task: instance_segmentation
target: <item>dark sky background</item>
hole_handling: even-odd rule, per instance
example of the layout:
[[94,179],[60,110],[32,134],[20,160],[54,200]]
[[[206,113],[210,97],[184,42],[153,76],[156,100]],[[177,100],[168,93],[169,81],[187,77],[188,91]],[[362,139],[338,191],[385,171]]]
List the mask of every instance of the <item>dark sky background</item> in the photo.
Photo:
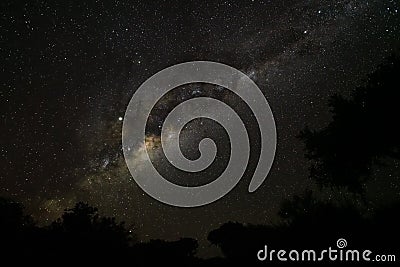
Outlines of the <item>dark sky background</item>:
[[[334,93],[349,94],[356,86],[364,83],[367,75],[399,46],[399,2],[383,0],[369,1],[293,1],[247,1],[154,1],[129,2],[117,1],[60,2],[40,1],[0,1],[0,58],[1,62],[0,107],[0,195],[21,201],[40,223],[46,224],[57,218],[65,208],[73,206],[77,201],[86,201],[99,208],[102,214],[114,216],[134,226],[141,241],[158,238],[172,240],[185,236],[200,239],[200,254],[211,254],[206,239],[207,233],[228,221],[267,224],[277,220],[277,214],[281,201],[315,186],[309,178],[302,143],[295,137],[303,127],[320,128],[327,124],[330,118],[327,100]],[[122,121],[126,107],[135,90],[150,76],[171,65],[192,60],[206,60],[224,63],[242,71],[254,80],[267,98],[275,116],[278,138],[275,162],[266,181],[255,193],[249,194],[247,188],[252,174],[250,168],[237,187],[222,199],[203,207],[187,209],[168,206],[156,201],[144,193],[133,181],[126,166],[121,149],[121,135]],[[190,85],[171,97],[182,100],[200,88]],[[203,129],[211,135],[215,126],[206,121]]]

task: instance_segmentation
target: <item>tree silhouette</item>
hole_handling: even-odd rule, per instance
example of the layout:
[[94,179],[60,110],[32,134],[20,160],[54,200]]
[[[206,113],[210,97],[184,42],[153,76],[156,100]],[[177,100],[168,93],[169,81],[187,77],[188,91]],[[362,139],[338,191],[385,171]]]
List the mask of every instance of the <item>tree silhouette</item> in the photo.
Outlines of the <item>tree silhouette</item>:
[[79,202],[71,209],[67,209],[61,217],[46,228],[47,236],[46,244],[53,244],[47,249],[55,255],[68,253],[73,258],[86,258],[91,254],[98,254],[96,260],[106,258],[109,254],[122,256],[128,249],[134,237],[131,232],[125,228],[125,222],[117,223],[115,218],[101,217],[98,213],[97,208],[92,207],[85,203]]
[[26,239],[30,232],[34,230],[36,226],[31,216],[24,215],[24,207],[19,203],[0,197],[0,251],[7,253],[16,249],[20,250],[21,245],[26,246]]
[[398,56],[392,56],[372,74],[368,76],[368,80],[365,86],[357,88],[349,99],[339,95],[333,96],[330,100],[329,105],[333,114],[333,119],[325,129],[314,131],[307,128],[298,136],[306,143],[306,157],[311,160],[310,176],[316,180],[320,186],[331,186],[346,187],[350,192],[362,193],[364,184],[370,176],[373,164],[380,164],[383,157],[400,158],[400,129],[398,125],[398,116],[400,112],[400,106],[398,102],[400,98],[400,91],[397,87],[400,83],[400,60]]
[[0,197],[0,230],[4,233],[9,232],[7,233],[20,231],[24,229],[29,229],[35,226],[35,224],[31,216],[24,215],[24,207],[22,204],[15,202],[11,200]]
[[[328,103],[332,109],[333,119],[325,129],[314,131],[307,128],[298,136],[306,143],[306,157],[311,161],[310,175],[322,187],[344,187],[354,193],[363,193],[366,182],[370,177],[374,165],[384,163],[386,158],[400,159],[400,129],[397,124],[400,107],[397,102],[400,98],[398,87],[400,83],[400,58],[393,55],[372,74],[368,76],[367,85],[356,89],[349,99],[335,94]],[[345,202],[322,201],[315,196],[312,191],[307,191],[301,196],[296,196],[283,202],[279,211],[280,221],[273,225],[253,225],[230,222],[208,233],[208,241],[219,247],[229,262],[257,263],[256,252],[266,245],[273,249],[316,249],[334,245],[338,238],[347,238],[353,248],[369,249],[377,253],[397,253],[399,246],[398,242],[400,219],[398,215],[400,202],[386,203],[384,207],[370,209],[366,205],[367,212],[359,207],[354,200],[349,199]],[[394,183],[398,182],[398,177],[394,177]],[[285,264],[285,263],[274,262],[274,264]]]
[[138,243],[132,230],[127,230],[123,222],[117,223],[115,218],[99,216],[98,209],[82,202],[77,203],[73,208],[66,209],[60,218],[48,226],[37,227],[31,216],[24,215],[22,204],[9,200],[0,198],[0,230],[1,238],[0,255],[4,261],[7,258],[14,263],[55,262],[62,260],[63,263],[78,263],[103,264],[110,261],[114,263],[128,261],[137,266],[145,266],[163,264],[174,264],[175,266],[200,265],[203,261],[195,257],[198,246],[196,239],[182,238],[176,241],[152,240],[146,243]]
[[[318,200],[311,192],[307,192],[302,196],[297,196],[284,202],[279,213],[282,219],[279,223],[272,225],[255,225],[232,222],[225,223],[221,227],[210,232],[208,236],[209,241],[220,248],[229,264],[236,264],[255,265],[260,264],[255,254],[267,244],[269,250],[277,251],[281,249],[288,251],[295,249],[299,250],[310,249],[320,251],[329,247],[337,248],[336,241],[340,238],[346,239],[350,249],[357,249],[361,251],[365,249],[371,250],[375,254],[388,254],[397,255],[400,246],[398,242],[400,219],[398,213],[400,206],[400,202],[393,203],[380,208],[368,216],[349,203],[343,204],[335,204]],[[275,260],[272,265],[291,265],[290,262],[286,263]],[[365,262],[352,262],[351,265],[360,265],[364,266]],[[343,262],[331,262],[330,265],[343,265]]]

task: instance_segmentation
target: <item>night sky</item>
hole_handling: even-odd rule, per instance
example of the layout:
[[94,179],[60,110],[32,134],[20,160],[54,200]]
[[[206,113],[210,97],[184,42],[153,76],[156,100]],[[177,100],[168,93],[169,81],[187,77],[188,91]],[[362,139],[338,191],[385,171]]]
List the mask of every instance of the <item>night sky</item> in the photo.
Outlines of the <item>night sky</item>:
[[[79,201],[85,201],[98,208],[102,214],[114,216],[135,228],[140,240],[161,239],[174,240],[180,237],[194,237],[200,240],[200,254],[210,254],[206,236],[209,231],[228,221],[264,224],[275,222],[281,201],[315,186],[308,176],[309,163],[304,158],[303,144],[296,137],[306,125],[316,130],[329,123],[330,115],[327,100],[334,93],[348,95],[356,86],[364,84],[369,73],[398,47],[400,33],[399,2],[383,0],[341,1],[248,1],[145,1],[128,3],[122,1],[54,2],[38,1],[0,1],[0,59],[1,64],[0,115],[0,195],[21,201],[40,223],[47,224],[60,216],[64,209]],[[122,122],[128,103],[136,89],[148,78],[162,69],[180,63],[195,60],[215,61],[229,65],[245,73],[256,82],[268,100],[275,118],[278,137],[275,162],[264,184],[251,195],[247,190],[257,158],[257,134],[254,135],[250,166],[238,186],[223,198],[209,205],[196,208],[177,208],[160,203],[143,192],[132,179],[123,157],[121,139]],[[252,130],[255,126],[246,106],[223,89],[201,84],[180,87],[158,104],[149,121],[147,135],[149,139],[148,147],[158,149],[159,124],[174,104],[196,96],[209,95],[233,104]],[[198,152],[193,145],[206,136],[214,137],[220,152],[215,166],[195,179],[187,178],[185,174],[166,171],[174,182],[184,184],[208,183],[225,165],[229,144],[226,134],[211,121],[200,120],[188,125],[186,136],[194,136],[182,147],[195,157]],[[154,164],[169,169],[162,157],[153,157]]]

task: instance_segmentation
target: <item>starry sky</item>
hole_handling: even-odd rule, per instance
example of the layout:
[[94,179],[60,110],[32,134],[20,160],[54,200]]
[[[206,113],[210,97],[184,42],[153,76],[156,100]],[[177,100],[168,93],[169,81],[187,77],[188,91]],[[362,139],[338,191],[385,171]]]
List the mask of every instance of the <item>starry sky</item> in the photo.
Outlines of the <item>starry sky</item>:
[[[304,0],[254,1],[91,1],[85,2],[7,1],[0,2],[0,54],[1,64],[0,115],[0,195],[21,201],[40,223],[49,223],[78,201],[85,201],[99,208],[101,212],[133,225],[142,241],[158,238],[172,240],[182,237],[194,237],[200,241],[200,253],[208,254],[207,233],[228,221],[268,224],[275,221],[281,201],[315,186],[309,178],[302,143],[295,137],[307,125],[318,130],[329,122],[330,116],[327,100],[334,93],[349,94],[355,87],[364,83],[367,75],[399,46],[399,2],[386,0],[308,1]],[[252,146],[249,167],[238,186],[223,198],[207,206],[189,209],[168,206],[151,198],[135,184],[126,166],[122,151],[121,137],[122,123],[126,107],[135,90],[149,77],[166,67],[192,60],[204,60],[224,63],[242,71],[255,81],[265,95],[274,114],[278,137],[275,161],[266,181],[255,193],[249,194],[247,188],[257,162],[257,131],[251,136]],[[182,147],[190,158],[199,154],[193,145],[204,137],[213,137],[219,150],[215,163],[204,173],[188,179],[185,173],[171,171],[159,146],[160,125],[170,109],[178,103],[197,96],[211,96],[234,105],[249,128],[256,127],[247,107],[225,89],[203,84],[193,84],[177,88],[157,104],[148,122],[146,148],[155,151],[152,160],[176,184],[198,185],[212,181],[226,164],[230,145],[226,133],[210,120],[195,120],[186,127]]]

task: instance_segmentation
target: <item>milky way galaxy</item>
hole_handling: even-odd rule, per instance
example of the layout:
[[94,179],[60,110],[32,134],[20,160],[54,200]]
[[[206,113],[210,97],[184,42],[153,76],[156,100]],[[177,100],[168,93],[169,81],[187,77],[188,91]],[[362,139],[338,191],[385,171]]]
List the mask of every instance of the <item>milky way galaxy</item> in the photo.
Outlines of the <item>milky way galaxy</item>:
[[[125,221],[135,229],[140,240],[161,239],[173,240],[185,236],[200,239],[200,254],[213,254],[205,238],[208,232],[228,221],[268,224],[275,221],[281,200],[315,186],[308,176],[308,165],[303,154],[303,144],[295,137],[307,125],[313,128],[323,127],[331,120],[326,100],[334,93],[348,94],[351,90],[365,82],[365,77],[399,45],[399,1],[376,0],[310,1],[248,1],[110,1],[106,3],[27,1],[2,1],[0,10],[1,104],[1,151],[0,195],[21,201],[40,223],[48,223],[60,216],[64,209],[81,200],[99,208],[100,212]],[[178,104],[194,97],[209,96],[225,102],[235,109],[245,123],[251,138],[250,164],[238,186],[223,198],[209,205],[191,209],[174,207],[160,203],[143,192],[131,178],[122,152],[121,133],[126,108],[136,89],[147,79],[162,69],[180,63],[195,60],[204,60],[224,63],[245,73],[257,83],[273,110],[278,134],[277,152],[274,164],[266,181],[255,193],[249,194],[247,188],[257,163],[259,148],[259,135],[256,122],[249,109],[241,100],[224,88],[205,84],[189,84],[175,89],[156,104],[149,117],[143,144],[132,152],[132,161],[140,168],[144,153],[148,152],[156,168],[172,182],[192,186],[208,183],[217,177],[226,165],[231,145],[224,128],[209,119],[195,120],[186,125],[182,133],[169,129],[171,136],[181,134],[181,148],[185,156],[191,159],[199,158],[198,143],[207,136],[215,141],[218,151],[215,161],[207,170],[190,176],[172,166],[166,159],[160,143],[161,128],[166,115]]]

